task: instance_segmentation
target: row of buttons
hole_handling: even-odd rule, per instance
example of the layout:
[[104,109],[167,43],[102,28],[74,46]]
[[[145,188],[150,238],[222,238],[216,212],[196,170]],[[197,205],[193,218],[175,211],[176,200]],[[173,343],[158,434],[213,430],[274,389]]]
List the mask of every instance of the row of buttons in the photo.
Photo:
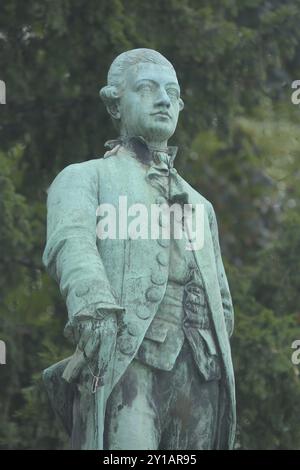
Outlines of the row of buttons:
[[[157,254],[156,259],[159,265],[159,269],[153,272],[151,276],[151,280],[154,285],[148,288],[146,292],[146,299],[152,303],[162,300],[162,295],[164,291],[163,286],[167,283],[168,270],[164,268],[168,266],[169,261],[167,253],[162,251]],[[130,336],[125,336],[119,339],[118,345],[121,352],[126,355],[130,355],[134,353],[138,341],[137,338],[140,334],[140,328],[135,322],[129,322],[127,326],[127,331]],[[143,320],[148,320],[152,314],[151,309],[146,307],[137,310],[136,315]],[[170,240],[158,238],[157,241],[162,248],[168,248],[170,244]],[[155,202],[160,205],[167,204],[166,198],[160,196],[157,197]],[[161,226],[161,219],[159,219],[159,223]]]
[[[151,279],[152,283],[156,285],[149,288],[146,293],[146,298],[151,302],[157,302],[162,300],[162,288],[156,286],[162,286],[166,285],[168,272],[164,269],[163,271],[157,271],[152,273]],[[167,253],[162,251],[157,254],[156,259],[159,265],[163,268],[168,267],[169,259]],[[155,202],[160,205],[167,205],[168,207],[167,199],[161,196],[158,196]],[[166,239],[157,239],[157,240],[161,247],[167,248],[171,242]],[[163,222],[161,217],[163,213],[160,213],[159,218],[159,223],[162,227]],[[143,311],[143,318],[148,318]]]
[[140,328],[138,324],[134,322],[129,322],[127,325],[127,332],[128,332],[130,336],[124,336],[119,339],[118,344],[119,349],[122,353],[126,355],[130,355],[135,351],[138,340],[137,338],[140,334]]

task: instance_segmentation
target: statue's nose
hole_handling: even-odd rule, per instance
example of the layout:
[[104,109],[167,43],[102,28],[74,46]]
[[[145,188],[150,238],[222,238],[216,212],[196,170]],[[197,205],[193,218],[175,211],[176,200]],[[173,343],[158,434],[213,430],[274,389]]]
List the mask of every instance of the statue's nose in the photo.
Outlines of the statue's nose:
[[161,88],[158,92],[157,98],[155,104],[158,108],[158,106],[162,106],[168,108],[170,107],[171,101],[170,103],[170,98],[165,89],[163,88]]

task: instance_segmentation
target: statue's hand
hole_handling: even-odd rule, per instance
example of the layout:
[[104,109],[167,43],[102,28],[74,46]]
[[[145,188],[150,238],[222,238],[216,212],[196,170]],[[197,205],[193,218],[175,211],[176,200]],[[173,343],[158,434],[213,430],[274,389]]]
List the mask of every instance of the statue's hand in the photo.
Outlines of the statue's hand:
[[82,320],[77,320],[74,326],[74,338],[76,342],[78,349],[84,353],[86,359],[92,359],[100,347],[101,338],[100,331],[100,325],[103,319],[86,319]]
[[70,382],[76,380],[83,369],[88,368],[93,375],[98,375],[107,370],[108,364],[112,356],[117,335],[117,324],[116,313],[113,311],[102,311],[100,316],[96,317],[89,317],[82,312],[73,322],[73,337],[77,345],[75,353],[66,368],[63,375],[64,379]]

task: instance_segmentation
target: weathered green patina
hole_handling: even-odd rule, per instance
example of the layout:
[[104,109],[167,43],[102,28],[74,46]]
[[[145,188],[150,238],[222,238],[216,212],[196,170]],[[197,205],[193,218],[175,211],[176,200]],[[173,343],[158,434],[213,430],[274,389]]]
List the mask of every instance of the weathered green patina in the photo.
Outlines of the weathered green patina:
[[[175,133],[179,112],[184,108],[174,67],[160,53],[147,49],[135,49],[122,54],[115,59],[108,73],[108,84],[99,92],[120,136],[107,144],[109,149],[103,158],[67,166],[55,179],[48,191],[47,240],[43,260],[50,275],[58,282],[67,305],[69,320],[64,331],[77,347],[73,356],[50,367],[44,373],[45,382],[54,408],[62,419],[72,439],[73,448],[92,449],[229,449],[233,447],[235,431],[235,391],[229,339],[233,329],[233,307],[220,251],[216,218],[212,205],[183,179],[174,168],[176,148],[168,146],[168,139]],[[101,203],[115,207],[118,223],[122,225],[124,211],[120,205],[120,196],[126,197],[127,207],[139,207],[149,213],[152,205],[190,207],[192,220],[197,206],[203,207],[204,242],[201,249],[186,250],[186,242],[192,238],[185,226],[185,240],[174,237],[174,220],[171,224],[170,237],[135,236],[132,232],[122,236],[101,238],[97,230]],[[160,216],[157,221],[158,227],[164,226]]]

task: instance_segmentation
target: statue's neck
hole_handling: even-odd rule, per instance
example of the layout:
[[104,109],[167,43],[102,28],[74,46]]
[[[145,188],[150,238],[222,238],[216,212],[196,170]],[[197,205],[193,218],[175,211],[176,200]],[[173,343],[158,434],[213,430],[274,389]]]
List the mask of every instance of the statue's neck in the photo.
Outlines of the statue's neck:
[[150,142],[146,141],[148,147],[150,151],[155,151],[166,152],[168,148],[168,143],[167,141],[161,142]]
[[[143,139],[145,142],[150,151],[155,151],[166,152],[168,148],[168,142],[167,140],[163,141],[148,140],[144,138]],[[121,133],[121,137],[126,138],[124,139],[129,139],[133,137],[139,137],[137,136],[131,136],[125,133]]]
[[175,146],[171,146],[167,147],[167,142],[155,142],[154,145],[152,141],[149,146],[148,142],[144,138],[140,136],[130,137],[120,135],[117,139],[111,140],[106,142],[105,145],[106,148],[110,149],[108,153],[117,146],[122,145],[128,148],[134,152],[139,158],[143,162],[149,164],[159,156],[156,154],[161,154],[165,153],[171,157],[172,166],[176,156],[178,148]]

